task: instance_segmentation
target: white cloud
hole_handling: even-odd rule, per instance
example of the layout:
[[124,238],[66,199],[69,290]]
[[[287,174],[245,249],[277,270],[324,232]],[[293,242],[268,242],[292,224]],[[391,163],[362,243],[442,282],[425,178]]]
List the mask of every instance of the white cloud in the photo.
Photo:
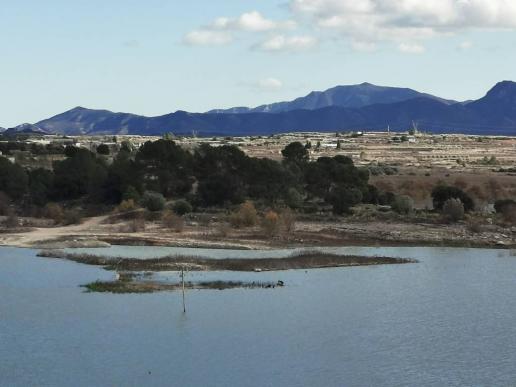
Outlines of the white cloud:
[[425,47],[419,44],[415,43],[400,43],[398,46],[399,51],[410,54],[421,54],[425,52]]
[[[467,30],[516,30],[516,0],[288,0],[290,16],[283,20],[272,20],[255,10],[233,17],[221,17],[185,36],[184,41],[190,44],[226,44],[245,33],[248,38],[253,34],[267,35],[258,39],[265,39],[253,47],[267,51],[295,51],[313,47],[321,40],[338,38],[348,41],[352,48],[359,51],[374,51],[381,42],[393,43],[402,52],[420,53],[424,51],[424,42],[437,37],[457,35]],[[287,30],[296,31],[289,34]]]
[[256,46],[254,47],[264,51],[275,52],[300,51],[310,49],[316,46],[318,42],[314,37],[310,36],[294,36],[276,35],[269,38]]
[[263,79],[258,82],[258,86],[261,90],[268,91],[276,91],[282,88],[283,87],[283,83],[279,80],[275,78],[265,78],[267,79]]
[[217,19],[211,24],[211,28],[223,30],[231,30],[253,32],[264,32],[285,29],[291,29],[296,27],[296,23],[292,20],[280,21],[275,21],[265,18],[259,11],[250,11],[252,12],[245,13],[234,19],[223,17]]
[[[350,38],[360,42],[391,41],[406,45],[406,41],[415,42],[432,38],[437,36],[458,33],[467,29],[516,29],[516,1],[512,0],[291,0],[289,4],[292,12],[299,17],[307,19],[312,26],[324,29],[336,31],[342,36]],[[410,43],[413,47],[416,43]]]
[[297,25],[295,21],[290,20],[280,21],[275,21],[265,18],[259,11],[252,11],[243,14],[235,18],[220,17],[216,19],[210,24],[190,32],[183,37],[183,42],[190,45],[222,45],[227,44],[233,41],[234,34],[239,32],[258,33],[272,32],[282,30],[294,29]]
[[231,33],[225,31],[205,30],[195,30],[190,32],[183,37],[183,42],[188,45],[200,45],[205,46],[210,45],[214,46],[221,45],[225,45],[231,43],[233,39]]

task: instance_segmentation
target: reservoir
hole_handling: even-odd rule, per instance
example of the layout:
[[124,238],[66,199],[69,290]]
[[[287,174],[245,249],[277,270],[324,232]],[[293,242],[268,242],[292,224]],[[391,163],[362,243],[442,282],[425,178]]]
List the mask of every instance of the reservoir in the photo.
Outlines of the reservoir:
[[[187,314],[182,314],[181,292],[124,295],[85,293],[81,285],[97,280],[111,280],[115,274],[99,268],[58,259],[38,258],[35,250],[0,247],[0,386],[325,386],[512,386],[516,382],[516,258],[509,251],[484,249],[351,247],[320,249],[328,252],[413,258],[420,260],[416,264],[372,266],[256,273],[211,272],[187,274],[197,279],[283,280],[286,287],[273,289],[194,290],[187,292]],[[145,258],[175,254],[209,256],[213,258],[286,256],[293,250],[255,251],[202,250],[147,247],[113,247],[86,251],[105,255]],[[159,273],[172,279],[178,273]]]

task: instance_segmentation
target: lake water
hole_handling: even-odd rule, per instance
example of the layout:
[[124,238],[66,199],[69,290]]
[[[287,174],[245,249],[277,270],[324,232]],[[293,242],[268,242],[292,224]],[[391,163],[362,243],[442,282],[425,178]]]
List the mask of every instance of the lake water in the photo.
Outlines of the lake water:
[[[108,280],[113,274],[98,268],[60,260],[37,258],[33,250],[0,248],[0,386],[364,386],[516,386],[516,258],[501,250],[426,248],[356,248],[340,250],[355,254],[383,255],[418,258],[418,264],[294,271],[271,273],[190,273],[197,278],[284,280],[286,288],[218,291],[187,291],[187,314],[183,316],[180,293],[161,293],[145,295],[117,295],[84,293],[79,285],[99,279]],[[154,248],[134,250],[123,251],[155,257],[161,250]],[[115,257],[122,254],[118,249],[111,249]],[[228,252],[209,252],[218,257]],[[257,253],[239,251],[237,256]],[[161,273],[172,277],[176,273]]]

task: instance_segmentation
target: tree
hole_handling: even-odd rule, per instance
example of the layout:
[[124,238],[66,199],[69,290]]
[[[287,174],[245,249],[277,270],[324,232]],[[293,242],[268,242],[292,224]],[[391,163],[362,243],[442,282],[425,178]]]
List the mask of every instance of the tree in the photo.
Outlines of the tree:
[[29,184],[29,193],[30,201],[34,204],[38,206],[44,206],[48,201],[52,194],[54,187],[54,176],[53,172],[42,168],[36,169],[28,172]]
[[433,201],[433,205],[436,210],[442,210],[444,203],[449,199],[459,199],[462,203],[466,212],[472,211],[474,208],[474,203],[469,195],[459,188],[450,186],[442,185],[438,185],[433,189],[431,194]]
[[112,164],[108,168],[108,176],[105,188],[105,198],[107,202],[114,203],[120,203],[121,200],[132,199],[136,202],[138,202],[143,191],[143,168],[140,168],[132,159],[129,152],[121,150],[115,158]]
[[227,202],[236,204],[237,203],[241,203],[245,197],[245,191],[241,181],[237,176],[233,176],[229,174],[216,174],[204,179],[199,182],[198,191],[199,197],[204,204],[208,206],[221,205]]
[[60,161],[54,162],[54,196],[59,199],[75,199],[88,194],[90,200],[95,201],[103,201],[105,184],[108,176],[106,164],[101,160],[96,158],[96,155],[85,149],[76,148],[67,159]]
[[294,162],[299,164],[307,162],[309,159],[309,153],[305,146],[299,142],[293,142],[288,145],[282,150],[282,154],[286,161]]
[[27,191],[28,185],[28,177],[26,172],[21,166],[11,163],[6,157],[0,157],[0,191],[4,192],[11,198],[15,200],[20,200]]
[[96,150],[98,154],[103,155],[108,155],[110,154],[110,150],[108,146],[109,145],[104,144],[100,144],[97,148]]
[[363,196],[361,190],[354,187],[338,186],[333,188],[326,200],[333,205],[333,213],[337,215],[341,215],[350,212],[350,208],[358,204],[362,201]]
[[259,159],[255,158],[250,160],[248,169],[244,181],[247,186],[248,194],[252,199],[264,199],[268,202],[273,203],[282,198],[287,196],[289,187],[296,186],[296,179],[289,169],[283,165],[271,159]]
[[165,197],[180,196],[190,192],[193,183],[192,172],[192,155],[174,142],[169,140],[159,140],[154,142],[148,141],[139,149],[135,159],[137,169],[141,170],[145,181],[146,189],[162,193]]

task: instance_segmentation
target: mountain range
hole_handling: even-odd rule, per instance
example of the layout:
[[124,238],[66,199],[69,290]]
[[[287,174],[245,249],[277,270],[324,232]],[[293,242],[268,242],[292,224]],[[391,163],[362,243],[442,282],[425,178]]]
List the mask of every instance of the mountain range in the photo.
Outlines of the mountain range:
[[251,108],[245,107],[221,110],[213,110],[206,113],[192,113],[181,111],[155,117],[148,117],[125,113],[116,113],[106,110],[96,110],[78,107],[35,124],[24,124],[18,127],[9,129],[5,133],[29,132],[74,135],[122,134],[145,135],[159,135],[170,132],[179,135],[188,135],[194,132],[200,136],[267,135],[277,133],[311,131],[385,130],[389,127],[396,131],[407,130],[415,121],[421,130],[437,133],[458,133],[488,135],[516,135],[516,82],[504,81],[497,84],[482,98],[476,101],[458,102],[403,88],[377,86],[367,83],[348,86],[340,86],[321,92],[313,92],[304,97],[288,102],[283,102]]
[[259,106],[254,108],[240,107],[225,109],[218,109],[209,111],[208,113],[234,113],[238,114],[247,113],[277,113],[298,110],[314,110],[327,107],[336,106],[351,108],[360,108],[368,105],[393,103],[400,102],[415,98],[427,98],[439,101],[446,104],[454,104],[458,101],[447,100],[428,94],[419,92],[415,90],[407,88],[387,87],[379,86],[368,83],[363,83],[358,85],[337,86],[324,91],[315,91],[310,93],[306,96],[287,102],[282,102]]

